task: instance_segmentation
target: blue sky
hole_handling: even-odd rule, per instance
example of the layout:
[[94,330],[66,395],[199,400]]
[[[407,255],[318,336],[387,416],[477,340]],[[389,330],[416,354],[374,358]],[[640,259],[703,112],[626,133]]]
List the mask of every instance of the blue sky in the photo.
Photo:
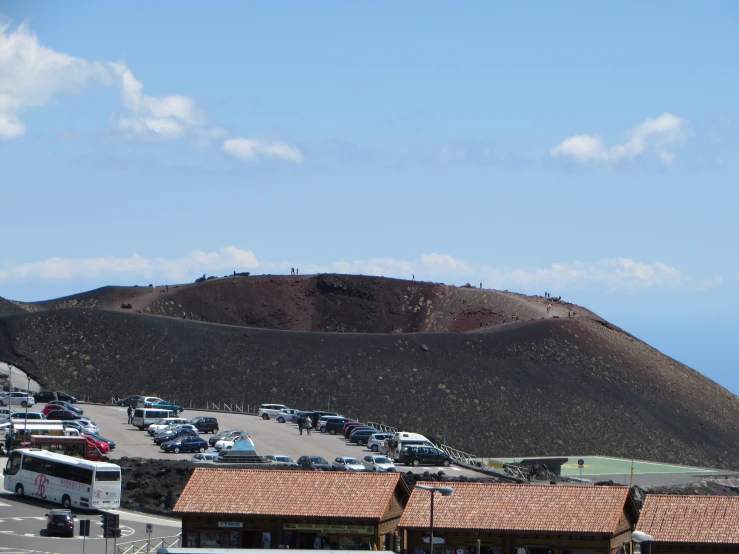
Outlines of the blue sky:
[[471,2],[462,6],[433,2],[280,5],[236,2],[217,5],[167,2],[125,4],[0,2],[0,196],[7,230],[0,256],[0,296],[31,302],[106,285],[190,281],[200,275],[244,270],[260,273],[339,271],[488,286],[538,294],[547,290],[585,306],[738,393],[736,340],[739,316],[732,301],[739,291],[739,257],[736,250],[739,159],[739,6],[733,2],[652,2],[603,6],[585,2],[531,3],[524,7]]

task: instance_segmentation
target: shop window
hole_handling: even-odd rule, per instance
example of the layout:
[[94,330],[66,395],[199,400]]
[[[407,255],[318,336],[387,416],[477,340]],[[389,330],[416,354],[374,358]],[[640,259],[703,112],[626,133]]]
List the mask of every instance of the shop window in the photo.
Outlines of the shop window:
[[200,533],[200,548],[216,548],[220,546],[219,537],[221,536],[217,533]]

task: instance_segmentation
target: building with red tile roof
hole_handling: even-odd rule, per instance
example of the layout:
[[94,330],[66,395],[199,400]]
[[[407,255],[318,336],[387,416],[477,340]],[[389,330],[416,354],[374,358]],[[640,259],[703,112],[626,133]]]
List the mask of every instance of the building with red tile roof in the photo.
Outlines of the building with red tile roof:
[[181,515],[183,520],[183,546],[203,548],[207,547],[274,548],[287,545],[292,548],[383,549],[391,545],[407,496],[398,473],[370,473],[207,468],[196,468],[173,509],[173,513]]
[[739,553],[739,497],[711,496],[659,495],[648,494],[645,499],[636,529],[651,536],[654,540],[647,546],[642,546],[642,551],[650,554],[671,553],[677,554],[722,553]]
[[[469,552],[476,550],[478,539],[482,554],[508,554],[522,548],[529,554],[561,553],[566,551],[612,553],[630,541],[631,529],[636,519],[636,511],[630,499],[627,487],[611,486],[517,485],[492,483],[455,483],[442,483],[453,488],[453,495],[445,497],[435,493],[434,506],[434,542],[438,544],[434,551]],[[431,500],[431,491],[416,489],[412,493],[398,526],[403,534],[407,552],[413,553],[428,552]]]

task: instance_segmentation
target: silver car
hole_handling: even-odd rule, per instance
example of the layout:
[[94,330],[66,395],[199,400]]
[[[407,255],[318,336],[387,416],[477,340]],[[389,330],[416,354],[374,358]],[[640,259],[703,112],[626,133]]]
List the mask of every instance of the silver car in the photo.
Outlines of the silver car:
[[297,467],[298,464],[290,457],[286,455],[269,454],[264,456],[265,460],[266,460],[275,465],[290,466]]
[[35,399],[26,393],[20,392],[8,392],[4,393],[0,393],[0,407],[4,406],[17,405],[24,407],[28,406],[29,407],[35,405]]
[[388,458],[382,455],[368,455],[363,458],[363,464],[368,471],[387,472],[392,472],[396,471],[395,464]]
[[335,470],[354,471],[364,471],[367,469],[365,467],[358,459],[349,457],[337,457],[332,464],[332,466]]

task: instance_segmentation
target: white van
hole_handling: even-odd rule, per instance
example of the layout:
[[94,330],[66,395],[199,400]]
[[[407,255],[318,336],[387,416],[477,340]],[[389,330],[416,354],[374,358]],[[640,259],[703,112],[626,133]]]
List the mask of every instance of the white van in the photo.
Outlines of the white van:
[[176,414],[169,410],[146,408],[137,408],[134,410],[133,421],[133,425],[141,430],[143,430],[152,424],[157,422],[162,419],[172,417]]
[[427,438],[421,434],[402,431],[394,433],[393,437],[386,439],[380,448],[380,452],[391,458],[396,458],[401,450],[405,446],[429,446],[433,447],[435,445]]

